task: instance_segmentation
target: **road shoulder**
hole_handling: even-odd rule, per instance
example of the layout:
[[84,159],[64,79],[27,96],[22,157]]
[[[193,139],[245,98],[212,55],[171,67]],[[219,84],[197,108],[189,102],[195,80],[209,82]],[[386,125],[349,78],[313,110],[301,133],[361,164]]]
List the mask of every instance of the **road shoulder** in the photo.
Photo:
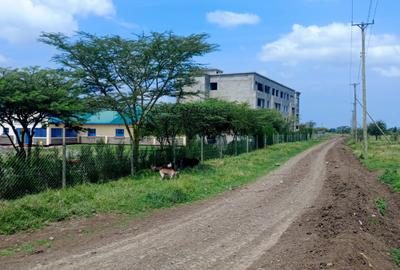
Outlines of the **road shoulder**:
[[[370,172],[362,166],[360,162],[356,159],[348,147],[341,143],[329,151],[327,158],[327,173],[323,188],[313,207],[309,208],[301,217],[296,220],[282,236],[277,244],[263,255],[250,269],[381,269],[395,269],[389,253],[390,249],[400,246],[400,194],[392,192],[389,187],[379,182],[375,173]],[[385,198],[388,208],[384,217],[379,213],[374,202],[379,197]]]

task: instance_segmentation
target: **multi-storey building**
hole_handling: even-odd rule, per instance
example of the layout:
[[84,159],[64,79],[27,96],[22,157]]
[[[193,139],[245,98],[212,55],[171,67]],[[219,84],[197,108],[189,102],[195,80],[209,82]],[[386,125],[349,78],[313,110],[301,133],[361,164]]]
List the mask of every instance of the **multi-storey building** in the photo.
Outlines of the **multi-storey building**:
[[193,101],[208,98],[215,98],[230,101],[234,101],[248,104],[253,108],[262,108],[275,109],[281,112],[284,117],[293,119],[295,124],[294,129],[297,129],[300,113],[300,92],[286,86],[259,74],[254,72],[244,73],[238,73],[224,74],[220,69],[207,69],[202,77],[196,77],[196,83],[190,87],[186,87],[185,91],[190,92],[199,93],[195,96],[189,96],[184,99],[187,101]]

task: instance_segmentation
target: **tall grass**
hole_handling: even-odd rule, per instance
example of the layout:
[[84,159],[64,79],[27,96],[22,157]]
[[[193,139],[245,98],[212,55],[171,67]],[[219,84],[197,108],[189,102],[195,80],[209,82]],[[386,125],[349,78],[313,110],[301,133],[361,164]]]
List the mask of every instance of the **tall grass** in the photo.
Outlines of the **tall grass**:
[[284,162],[293,156],[316,144],[321,141],[308,141],[275,145],[267,148],[238,156],[209,160],[203,165],[195,169],[182,171],[180,178],[167,181],[161,181],[158,174],[146,170],[134,178],[124,178],[120,180],[101,184],[86,183],[59,190],[51,190],[33,195],[29,195],[13,201],[0,201],[0,234],[12,234],[22,230],[36,229],[50,223],[74,217],[85,216],[91,216],[97,213],[121,213],[135,216],[142,213],[146,213],[156,208],[169,207],[176,204],[189,202],[203,199],[213,195],[248,183],[276,168],[275,164]]
[[[363,158],[360,159],[363,164],[369,169],[375,171],[379,171],[381,175],[380,176],[380,180],[385,183],[389,185],[396,191],[400,192],[400,142],[393,142],[390,144],[383,140],[370,140],[368,150],[369,154],[367,159]],[[356,144],[352,141],[348,143],[358,157],[362,157],[362,146],[360,143]]]

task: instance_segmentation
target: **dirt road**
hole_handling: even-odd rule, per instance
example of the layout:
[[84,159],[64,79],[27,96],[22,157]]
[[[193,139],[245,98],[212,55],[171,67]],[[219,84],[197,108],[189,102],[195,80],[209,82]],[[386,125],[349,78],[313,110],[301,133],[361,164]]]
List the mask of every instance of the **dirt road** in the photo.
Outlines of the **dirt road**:
[[[272,173],[245,187],[228,192],[207,201],[160,211],[144,218],[133,221],[120,228],[115,226],[110,216],[72,222],[48,228],[25,237],[40,239],[58,235],[52,248],[38,254],[0,260],[4,269],[155,269],[159,270],[200,269],[246,269],[250,270],[275,269],[396,269],[388,252],[391,248],[400,247],[400,195],[377,181],[376,175],[366,170],[343,143],[343,139],[333,139],[298,155]],[[373,202],[378,197],[384,197],[389,205],[385,216],[380,216]],[[87,235],[80,233],[87,228],[109,223],[110,227]],[[17,235],[7,240],[17,239],[22,237]]]
[[37,265],[34,269],[170,269],[246,269],[278,241],[281,235],[295,219],[311,206],[321,190],[325,174],[325,158],[328,151],[338,142],[334,140],[320,145],[297,156],[271,174],[253,184],[222,196],[205,204],[194,212],[189,213],[149,230],[144,230],[112,243],[77,254],[46,263]]

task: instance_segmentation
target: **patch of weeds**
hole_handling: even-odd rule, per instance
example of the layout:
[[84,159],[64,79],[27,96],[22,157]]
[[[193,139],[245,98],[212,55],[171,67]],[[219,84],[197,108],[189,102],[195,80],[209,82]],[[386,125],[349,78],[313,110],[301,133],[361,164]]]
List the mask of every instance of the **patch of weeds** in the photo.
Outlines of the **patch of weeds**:
[[394,190],[399,191],[400,191],[400,173],[395,169],[386,169],[383,174],[382,176],[381,174],[380,180],[385,183],[391,185]]
[[43,240],[38,240],[34,242],[25,243],[20,245],[16,245],[11,247],[3,248],[5,249],[0,250],[0,256],[7,257],[21,252],[25,254],[31,254],[35,252],[35,251],[39,249],[46,248],[46,249],[51,248],[52,244],[52,241],[47,239],[41,239]]
[[375,200],[375,205],[377,208],[379,212],[382,216],[384,216],[387,210],[387,204],[386,200],[382,197],[380,197]]
[[378,225],[382,224],[382,221],[376,217],[370,219],[370,223],[373,225]]
[[400,266],[400,248],[396,248],[398,249],[392,249],[391,251],[391,255],[393,259],[393,260],[396,264],[396,265]]
[[11,247],[10,247],[0,250],[0,256],[5,257],[11,256],[15,254],[15,250]]
[[146,194],[146,202],[150,204],[151,207],[156,208],[160,208],[169,206],[177,203],[181,203],[185,202],[190,201],[190,196],[183,188],[179,187],[169,187],[165,189],[157,191],[151,191]]

